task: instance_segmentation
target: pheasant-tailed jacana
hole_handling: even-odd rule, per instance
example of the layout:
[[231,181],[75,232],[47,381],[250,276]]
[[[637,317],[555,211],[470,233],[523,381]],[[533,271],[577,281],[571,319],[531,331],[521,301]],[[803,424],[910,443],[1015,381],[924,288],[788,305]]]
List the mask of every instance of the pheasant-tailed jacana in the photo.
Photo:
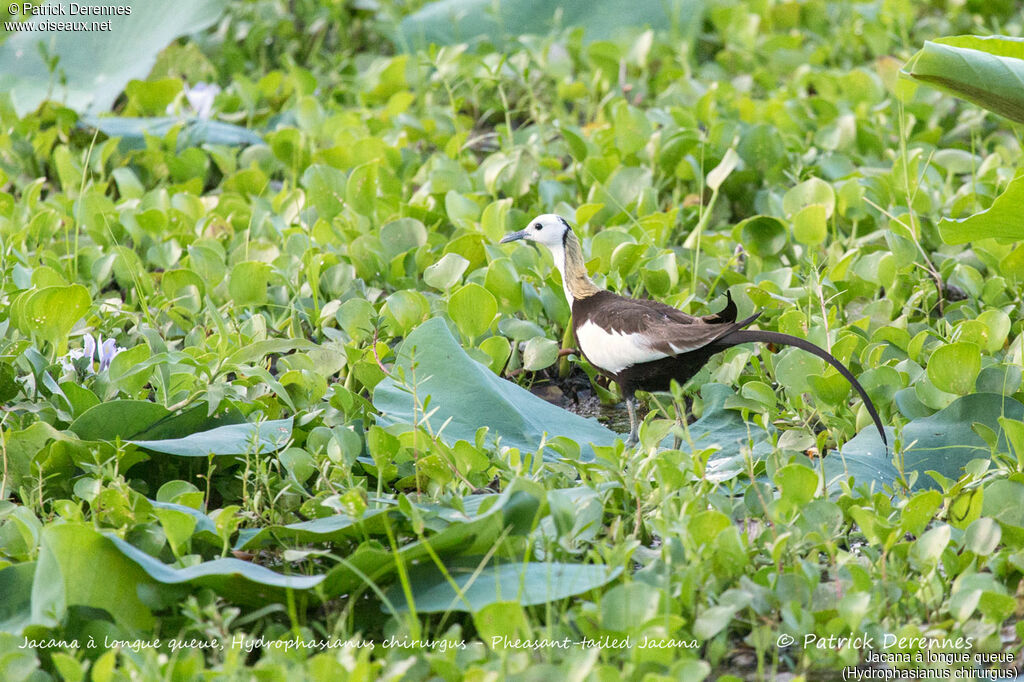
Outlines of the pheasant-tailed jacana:
[[627,405],[631,426],[628,444],[636,444],[638,425],[634,410],[635,390],[656,391],[668,390],[672,378],[683,385],[715,354],[742,343],[761,342],[793,346],[809,352],[826,361],[848,380],[861,397],[886,447],[887,439],[877,411],[864,389],[848,369],[828,352],[804,339],[783,333],[746,329],[761,313],[736,322],[737,309],[729,295],[725,309],[718,313],[699,318],[653,300],[627,298],[597,287],[588,276],[580,243],[569,224],[557,214],[543,214],[532,220],[526,229],[506,235],[501,243],[523,239],[543,244],[552,252],[554,263],[561,273],[564,291],[571,309],[573,329],[580,350],[591,365],[616,382]]

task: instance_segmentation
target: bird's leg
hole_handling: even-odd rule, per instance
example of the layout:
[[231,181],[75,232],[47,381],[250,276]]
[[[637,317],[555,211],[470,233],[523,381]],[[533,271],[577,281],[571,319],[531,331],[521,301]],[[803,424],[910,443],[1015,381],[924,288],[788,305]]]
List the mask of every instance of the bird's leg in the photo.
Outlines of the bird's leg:
[[638,425],[636,417],[635,404],[634,406],[635,398],[632,396],[627,396],[625,400],[630,421],[630,431],[629,436],[626,442],[626,447],[632,447],[636,445],[638,441]]

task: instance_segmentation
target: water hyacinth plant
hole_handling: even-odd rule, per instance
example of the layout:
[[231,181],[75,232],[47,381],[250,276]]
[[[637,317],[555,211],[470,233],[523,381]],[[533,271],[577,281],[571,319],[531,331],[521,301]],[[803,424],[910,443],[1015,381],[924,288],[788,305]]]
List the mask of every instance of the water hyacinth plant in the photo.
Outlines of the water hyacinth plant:
[[[1021,16],[1017,3],[880,0],[576,1],[479,0],[135,3],[104,32],[12,30],[0,36],[0,681],[61,679],[754,680],[916,676],[1011,677],[1021,675],[1024,556],[1024,248],[1020,123]],[[694,317],[725,311],[762,332],[805,338],[848,368],[875,407],[889,448],[847,379],[813,354],[760,342],[716,351],[686,384],[638,394],[636,446],[625,446],[630,423],[617,388],[579,350],[555,249],[500,242],[546,213],[573,225],[573,276],[625,298],[651,298]]]

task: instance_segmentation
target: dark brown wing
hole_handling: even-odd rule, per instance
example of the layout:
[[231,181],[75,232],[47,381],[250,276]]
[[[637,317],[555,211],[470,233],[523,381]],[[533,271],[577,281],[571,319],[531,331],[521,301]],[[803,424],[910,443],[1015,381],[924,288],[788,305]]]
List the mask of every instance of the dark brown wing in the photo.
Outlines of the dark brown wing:
[[607,291],[602,291],[593,296],[576,301],[573,306],[574,324],[581,325],[590,321],[607,330],[624,334],[638,334],[644,337],[645,345],[658,352],[668,356],[692,351],[705,346],[719,338],[752,322],[756,315],[738,323],[731,320],[726,321],[730,315],[735,319],[735,307],[730,296],[725,310],[708,318],[717,319],[723,315],[723,321],[712,321],[691,315],[670,306],[651,300],[626,298]]
[[735,322],[737,317],[738,311],[729,291],[726,289],[726,294],[727,302],[725,307],[721,311],[701,317],[704,322],[711,323],[728,323]]

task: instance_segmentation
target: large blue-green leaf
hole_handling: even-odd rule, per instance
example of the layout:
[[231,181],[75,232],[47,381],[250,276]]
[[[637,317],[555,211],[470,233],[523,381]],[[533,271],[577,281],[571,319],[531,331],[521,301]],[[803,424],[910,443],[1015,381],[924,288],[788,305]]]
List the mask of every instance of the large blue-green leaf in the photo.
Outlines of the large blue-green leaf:
[[[866,485],[880,491],[883,486],[892,486],[900,475],[893,463],[891,451],[886,448],[879,437],[876,429],[872,426],[863,430],[852,439],[845,443],[838,452],[832,452],[823,460],[826,484],[831,491],[839,490],[839,483],[852,475],[855,485]],[[894,443],[894,431],[886,428],[888,443]]]
[[567,27],[583,27],[586,42],[611,38],[630,27],[675,28],[677,38],[691,41],[702,21],[704,0],[639,0],[626,4],[612,0],[562,0],[556,3],[545,0],[440,0],[425,5],[402,20],[397,30],[396,43],[403,50],[421,49],[431,44],[477,43],[485,41],[499,47],[523,34],[544,34]]
[[[990,448],[973,427],[976,422],[987,427],[998,436],[998,448],[1009,451],[1009,444],[999,422],[1000,415],[1012,420],[1024,420],[1024,405],[1012,398],[994,393],[978,393],[957,398],[947,407],[929,416],[910,421],[902,430],[901,437],[904,449],[899,455],[900,462],[893,462],[892,454],[887,453],[873,429],[865,429],[842,448],[841,457],[831,456],[825,461],[834,467],[844,458],[849,466],[848,470],[858,482],[894,483],[898,476],[896,465],[901,463],[904,474],[919,472],[915,488],[939,487],[925,472],[934,471],[954,480],[962,475],[964,466],[973,459],[990,458]],[[826,474],[831,478],[840,473],[842,469],[826,468]]]
[[[505,601],[513,601],[525,606],[552,602],[595,589],[615,579],[623,570],[621,566],[613,568],[601,565],[573,564],[555,562],[495,563],[481,567],[485,560],[481,557],[464,557],[445,563],[447,578],[434,563],[419,565],[408,573],[416,612],[429,613],[455,611],[476,612],[493,603]],[[388,600],[399,611],[407,611],[410,606],[400,585],[396,584],[387,591]],[[449,582],[448,577],[458,586],[458,590]]]
[[1024,122],[1024,37],[962,35],[940,38],[934,41],[926,41],[923,48],[909,59],[901,73],[943,91],[957,96],[1018,122]]
[[775,449],[769,438],[770,434],[760,427],[744,420],[740,411],[725,408],[725,403],[735,392],[724,384],[705,384],[701,390],[701,395],[705,402],[704,411],[701,418],[687,427],[693,446],[700,449],[715,447],[720,449],[708,462],[706,474],[710,479],[721,481],[733,478],[742,472],[749,470],[748,459],[761,460]]
[[122,150],[144,149],[146,135],[162,138],[176,125],[183,126],[176,137],[177,149],[181,149],[208,144],[226,145],[230,146],[258,144],[262,142],[261,136],[249,129],[223,122],[196,118],[182,119],[178,117],[158,117],[150,118],[128,117],[101,117],[89,115],[81,118],[80,123],[96,129],[110,137],[120,137]]
[[153,440],[130,440],[129,442],[148,450],[168,454],[193,457],[205,457],[209,455],[239,455],[247,453],[266,453],[278,450],[290,440],[292,432],[292,417],[281,420],[271,420],[256,424],[230,424],[176,438]]
[[326,594],[333,595],[344,594],[366,585],[368,580],[377,583],[389,583],[399,561],[408,566],[431,560],[431,556],[450,557],[481,554],[493,551],[503,534],[522,535],[534,528],[545,500],[537,497],[535,489],[529,485],[524,486],[514,481],[511,486],[500,494],[483,496],[483,512],[466,503],[466,515],[463,520],[449,514],[452,523],[424,539],[403,546],[396,555],[376,542],[363,542],[342,564],[330,570],[323,589]]
[[922,473],[917,482],[917,487],[934,487],[938,486],[928,477],[923,475],[925,471],[932,470],[955,480],[962,475],[962,469],[970,460],[979,458],[986,459],[991,455],[990,448],[974,430],[973,425],[978,422],[998,434],[1000,450],[1009,451],[1009,444],[998,420],[1001,415],[1012,420],[1024,420],[1024,405],[1010,397],[989,393],[979,393],[961,397],[942,410],[930,416],[910,422],[903,428],[902,441],[908,446],[903,455],[903,467],[905,472],[918,471]]
[[336,542],[366,534],[384,534],[384,520],[382,516],[391,512],[391,507],[369,510],[358,518],[345,514],[339,514],[292,524],[268,526],[263,528],[241,529],[233,549],[242,550],[257,547],[273,538],[298,543]]
[[[381,414],[380,422],[411,424],[423,419],[423,403],[429,399],[429,410],[435,410],[428,419],[431,427],[449,444],[459,440],[473,441],[480,426],[488,426],[491,438],[500,437],[502,445],[516,447],[525,452],[535,452],[546,437],[564,436],[584,446],[584,457],[591,458],[594,452],[586,444],[611,445],[619,436],[594,420],[575,415],[545,401],[513,383],[500,378],[485,366],[471,359],[457,342],[443,319],[433,318],[412,331],[401,346],[393,375],[377,383],[372,400]],[[420,405],[416,405],[409,389],[414,384]],[[545,458],[558,459],[556,453],[545,451]],[[398,380],[405,376],[405,386]]]
[[[78,545],[60,544],[57,549],[78,552],[74,559],[61,550],[59,557],[62,562],[75,561],[91,565],[108,564],[117,572],[125,562],[135,567],[135,573],[125,572],[135,582],[119,584],[119,588],[135,594],[136,586],[142,584],[186,585],[207,588],[232,601],[249,604],[286,601],[286,590],[305,592],[314,591],[317,596],[332,598],[358,589],[370,582],[388,584],[397,570],[399,561],[408,566],[428,560],[431,556],[450,557],[488,552],[508,528],[513,534],[525,532],[534,526],[543,501],[513,485],[499,495],[480,496],[492,503],[483,511],[467,508],[465,513],[449,513],[447,526],[423,539],[403,545],[397,554],[378,542],[371,540],[363,542],[326,574],[293,576],[280,573],[256,564],[236,559],[217,559],[182,568],[168,565],[114,535],[101,536],[90,527],[74,524],[84,539]],[[110,609],[104,592],[99,598],[65,602]],[[309,540],[324,541],[328,534],[307,530]],[[57,603],[60,594],[54,594],[47,603]],[[50,589],[43,585],[36,585],[42,592]]]
[[[518,447],[522,452],[535,452],[543,441],[561,435],[581,445],[583,459],[593,458],[593,446],[609,446],[622,436],[589,419],[568,412],[497,376],[486,367],[470,358],[456,341],[443,320],[436,318],[423,323],[409,334],[399,351],[395,372],[375,387],[373,400],[384,424],[424,421],[424,405],[428,405],[429,424],[449,444],[461,439],[473,442],[480,426],[489,427],[489,437],[499,438],[502,445]],[[733,394],[732,388],[719,384],[707,384],[701,390],[706,403],[703,417],[687,427],[695,448],[719,447],[721,451],[709,462],[708,475],[720,480],[730,478],[747,469],[747,457],[762,458],[772,451],[768,433],[762,428],[745,421],[739,411],[724,409],[726,399]],[[546,448],[545,459],[556,460],[561,456]],[[420,405],[416,405],[410,388],[414,382]],[[671,446],[671,436],[662,445]]]
[[[129,15],[104,17],[92,16],[60,17],[60,21],[110,21],[109,30],[45,31],[25,31],[16,33],[0,46],[0,91],[9,92],[18,116],[25,116],[46,100],[54,101],[80,112],[108,110],[130,80],[146,78],[163,48],[179,36],[203,30],[215,22],[225,7],[224,0],[181,0],[171,3],[128,0],[117,6],[131,10]],[[61,0],[50,4],[63,6],[68,13],[72,4],[89,7],[111,6],[104,0],[79,0],[75,3]],[[52,66],[48,59],[56,59]]]
[[[371,535],[383,536],[386,532],[385,526],[389,522],[406,526],[408,520],[401,510],[397,499],[385,496],[371,496],[368,502],[381,506],[367,509],[358,517],[345,513],[341,513],[291,524],[266,526],[262,528],[248,528],[240,530],[233,549],[249,550],[263,545],[273,540],[302,544],[340,542],[346,539]],[[490,504],[495,500],[501,500],[500,494],[472,494],[460,501],[461,510],[446,504],[417,503],[406,499],[405,503],[416,510],[417,518],[423,522],[425,528],[435,531],[442,530],[452,523],[464,523],[491,510]]]
[[15,490],[31,481],[34,476],[33,463],[45,458],[45,447],[53,440],[76,441],[73,435],[58,431],[48,423],[39,421],[20,431],[6,430],[0,434],[3,443],[4,465],[0,470],[0,480],[7,490]]
[[286,590],[308,590],[320,584],[326,576],[284,575],[254,563],[232,558],[217,559],[184,568],[175,568],[162,562],[114,535],[106,534],[106,538],[128,559],[140,568],[153,580],[162,584],[186,584],[211,588],[220,595],[237,602],[248,604],[261,604],[271,601],[283,601]]

